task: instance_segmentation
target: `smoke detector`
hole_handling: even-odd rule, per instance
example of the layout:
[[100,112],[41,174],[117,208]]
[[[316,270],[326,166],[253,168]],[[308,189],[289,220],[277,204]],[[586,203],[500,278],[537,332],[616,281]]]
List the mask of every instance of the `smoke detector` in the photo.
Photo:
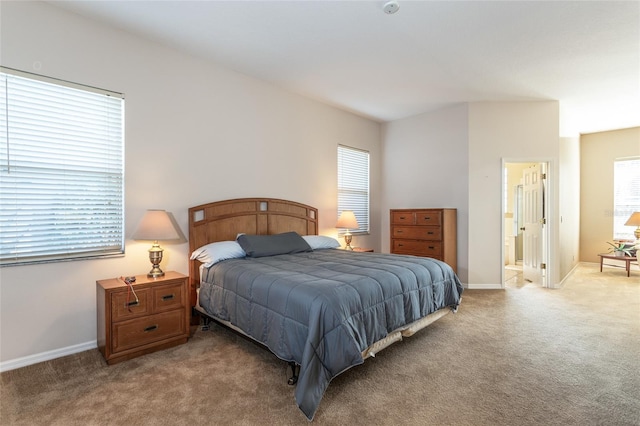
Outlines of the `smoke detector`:
[[387,14],[392,14],[396,13],[399,9],[399,5],[397,1],[392,0],[385,3],[383,7],[383,11]]

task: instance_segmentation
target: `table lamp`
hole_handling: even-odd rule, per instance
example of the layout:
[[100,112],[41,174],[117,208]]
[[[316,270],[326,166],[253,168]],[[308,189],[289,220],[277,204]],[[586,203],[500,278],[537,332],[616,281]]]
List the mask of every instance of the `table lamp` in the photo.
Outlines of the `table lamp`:
[[345,249],[353,250],[352,246],[351,248],[352,234],[348,231],[351,229],[358,229],[359,227],[357,220],[353,211],[343,211],[340,216],[336,224],[336,228],[342,228],[346,230],[346,232],[344,235],[346,245]]
[[168,213],[164,210],[148,210],[141,220],[136,231],[133,236],[133,240],[148,240],[155,241],[149,251],[149,259],[153,266],[147,276],[151,278],[157,278],[166,275],[159,267],[163,257],[163,249],[158,245],[158,240],[175,240],[180,239],[180,235],[176,229]]
[[636,240],[640,240],[640,212],[634,212],[626,222],[624,225],[627,226],[635,226],[637,227],[634,232],[634,233]]

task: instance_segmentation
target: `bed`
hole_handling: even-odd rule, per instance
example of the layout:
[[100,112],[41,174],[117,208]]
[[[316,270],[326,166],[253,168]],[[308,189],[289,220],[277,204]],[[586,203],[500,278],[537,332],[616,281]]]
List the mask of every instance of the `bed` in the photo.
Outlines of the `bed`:
[[313,418],[326,389],[333,378],[390,345],[409,336],[450,312],[457,310],[463,289],[453,270],[445,263],[429,258],[399,255],[354,252],[340,249],[335,239],[318,235],[318,211],[313,207],[291,201],[267,198],[247,198],[210,203],[189,208],[190,279],[192,302],[195,310],[206,318],[211,318],[258,342],[292,366],[293,374],[289,382],[296,385],[295,396],[298,406],[309,420]]

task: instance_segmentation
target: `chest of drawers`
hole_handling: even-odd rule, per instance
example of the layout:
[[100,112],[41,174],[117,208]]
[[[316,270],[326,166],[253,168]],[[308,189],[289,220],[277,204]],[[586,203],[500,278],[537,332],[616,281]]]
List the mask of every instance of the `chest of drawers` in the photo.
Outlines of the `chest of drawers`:
[[422,209],[394,209],[390,210],[391,241],[390,245],[391,253],[413,255],[433,258],[447,262],[457,273],[457,210],[448,208],[426,208]]
[[97,332],[98,348],[109,365],[159,350],[185,343],[189,335],[189,307],[187,289],[188,281],[187,277],[176,272],[167,272],[163,278],[149,278],[145,275],[136,276],[136,281],[131,288],[121,279],[116,278],[97,281]]

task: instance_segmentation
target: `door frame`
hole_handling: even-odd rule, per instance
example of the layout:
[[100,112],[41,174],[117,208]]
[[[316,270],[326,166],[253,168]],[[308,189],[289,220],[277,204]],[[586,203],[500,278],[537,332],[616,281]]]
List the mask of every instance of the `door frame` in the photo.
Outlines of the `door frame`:
[[552,224],[550,212],[554,211],[550,203],[553,203],[552,188],[553,188],[554,176],[552,172],[552,161],[549,159],[531,158],[501,158],[501,184],[500,188],[501,194],[500,210],[501,230],[501,241],[500,272],[501,280],[500,285],[503,290],[505,287],[505,267],[504,263],[505,255],[505,243],[506,233],[504,216],[506,212],[504,203],[505,191],[508,191],[513,185],[508,186],[504,172],[507,163],[537,163],[542,165],[546,178],[544,185],[543,201],[544,205],[544,215],[546,222],[542,232],[543,243],[542,244],[542,263],[546,263],[546,269],[542,271],[542,279],[541,286],[545,288],[549,288],[551,284],[550,278],[554,266],[551,261],[550,250],[551,236],[550,231]]

